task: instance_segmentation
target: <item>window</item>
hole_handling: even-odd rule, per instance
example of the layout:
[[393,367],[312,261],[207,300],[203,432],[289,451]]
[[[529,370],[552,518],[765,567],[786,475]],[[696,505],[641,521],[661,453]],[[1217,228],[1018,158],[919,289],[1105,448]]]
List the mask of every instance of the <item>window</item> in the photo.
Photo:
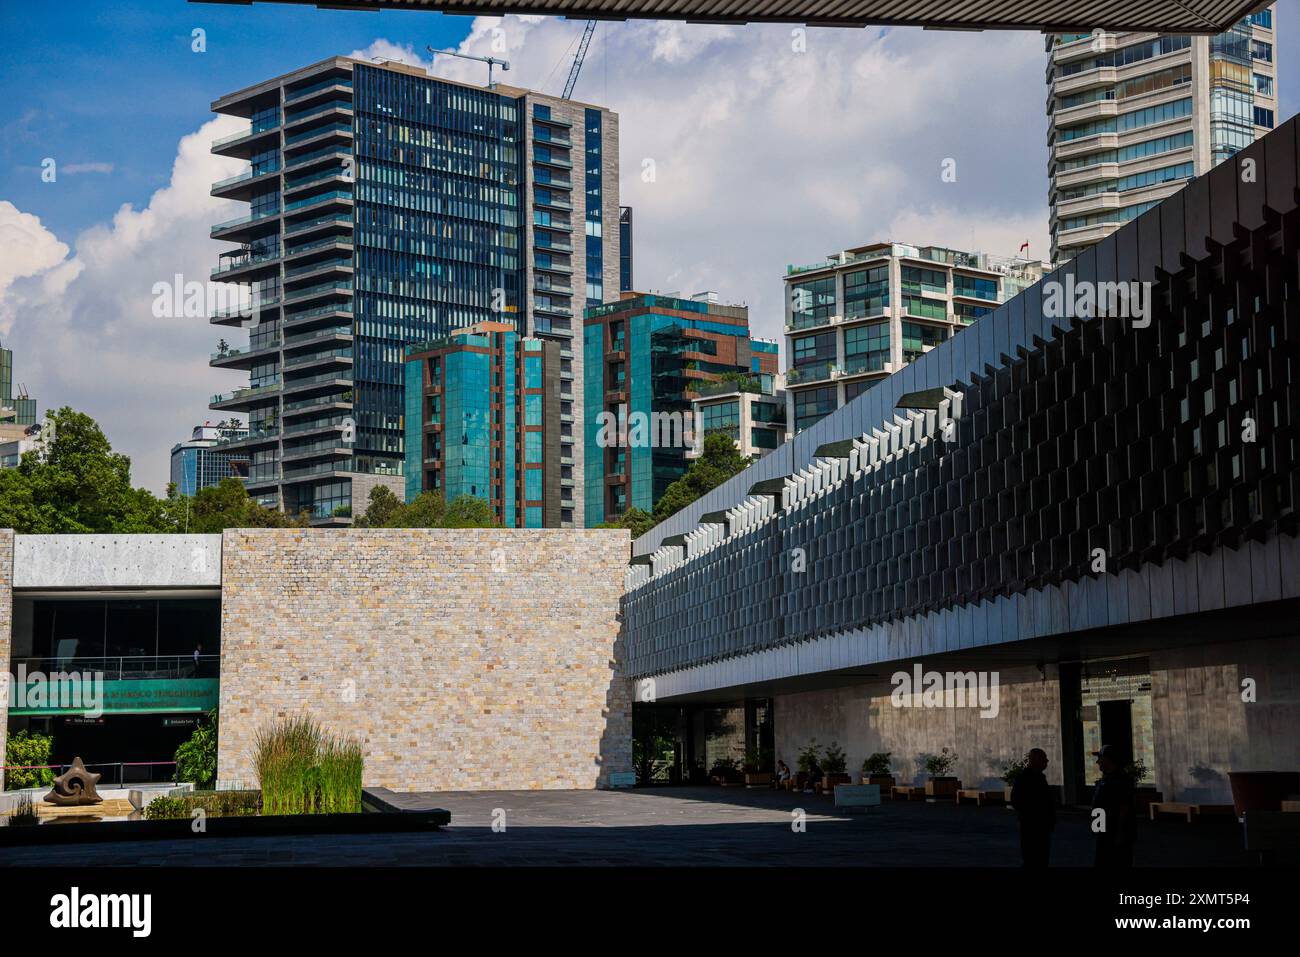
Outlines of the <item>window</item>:
[[1249,15],[1248,20],[1253,25],[1268,29],[1271,29],[1273,25],[1271,9],[1264,9]]
[[705,405],[701,410],[701,424],[704,434],[714,431],[722,431],[734,439],[739,438],[739,426],[740,418],[738,401]]
[[835,335],[834,330],[793,339],[793,364],[796,369],[809,369],[833,362],[836,356]]
[[527,426],[538,426],[542,425],[542,396],[538,394],[525,395],[525,419],[524,424]]
[[529,431],[524,433],[525,464],[542,464],[542,431]]
[[844,273],[845,317],[856,318],[884,314],[889,304],[889,267],[886,265],[870,269],[853,271]]
[[791,295],[792,321],[795,328],[805,328],[826,322],[835,312],[835,277],[824,278],[793,284]]
[[1191,114],[1192,99],[1189,97],[1178,100],[1121,114],[1118,118],[1118,129],[1122,131],[1130,130],[1165,122]]
[[794,396],[795,416],[795,431],[801,431],[836,409],[836,388],[832,385],[795,392]]
[[948,287],[946,274],[940,271],[904,265],[901,269],[901,282],[903,292],[917,294],[928,292],[946,295]]
[[1273,77],[1257,73],[1253,75],[1255,92],[1260,95],[1269,96],[1273,96],[1274,84]]
[[1252,40],[1251,45],[1251,55],[1252,59],[1258,60],[1271,63],[1273,60],[1273,51],[1272,44],[1262,41],[1256,40]]
[[542,499],[542,478],[543,474],[542,469],[527,469],[524,474],[525,478],[525,499],[529,501],[537,501]]
[[933,347],[944,341],[947,332],[942,328],[903,320],[902,325],[902,345],[904,362],[911,362],[923,355],[927,347]]
[[1264,126],[1272,129],[1274,123],[1274,111],[1272,110],[1256,106],[1254,109],[1254,124],[1257,126]]
[[937,320],[945,320],[947,316],[947,304],[943,302],[925,300],[918,297],[905,297],[903,301],[904,311],[910,315]]
[[781,435],[776,430],[764,428],[751,428],[751,445],[756,448],[761,449],[768,450],[777,448],[780,443]]
[[890,357],[889,323],[876,323],[866,326],[852,327],[845,329],[845,372],[851,374],[866,371],[882,371]]
[[996,302],[998,298],[998,282],[994,279],[970,276],[954,273],[953,277],[954,295],[983,299]]

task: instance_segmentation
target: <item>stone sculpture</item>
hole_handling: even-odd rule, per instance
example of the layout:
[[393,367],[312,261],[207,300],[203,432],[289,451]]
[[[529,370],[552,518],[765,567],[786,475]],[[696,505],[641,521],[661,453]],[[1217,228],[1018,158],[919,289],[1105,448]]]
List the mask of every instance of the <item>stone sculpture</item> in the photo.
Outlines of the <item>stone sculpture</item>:
[[55,779],[53,788],[44,798],[45,802],[60,806],[76,806],[98,804],[104,800],[98,794],[95,786],[101,777],[100,773],[92,773],[87,771],[79,755],[74,760],[68,771]]

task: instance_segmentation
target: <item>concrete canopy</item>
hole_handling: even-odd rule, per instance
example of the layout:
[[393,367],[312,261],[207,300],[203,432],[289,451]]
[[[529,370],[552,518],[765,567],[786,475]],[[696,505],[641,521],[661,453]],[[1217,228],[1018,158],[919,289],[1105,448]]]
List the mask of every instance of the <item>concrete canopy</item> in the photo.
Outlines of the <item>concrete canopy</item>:
[[[711,23],[790,22],[824,26],[918,26],[927,28],[1037,30],[1048,32],[1087,32],[1095,29],[1191,34],[1218,34],[1265,3],[1260,0],[515,0],[491,5],[477,0],[272,0],[281,3],[313,4],[318,7],[361,10],[418,9],[458,15],[490,15],[519,14],[564,16],[576,19],[670,19]],[[247,5],[251,0],[198,0]]]

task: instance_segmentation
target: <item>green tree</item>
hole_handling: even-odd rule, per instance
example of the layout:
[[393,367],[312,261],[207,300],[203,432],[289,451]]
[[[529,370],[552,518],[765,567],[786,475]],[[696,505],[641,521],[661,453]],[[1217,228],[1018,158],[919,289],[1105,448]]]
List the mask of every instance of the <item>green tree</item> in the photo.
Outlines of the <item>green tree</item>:
[[376,528],[483,528],[497,525],[488,501],[475,497],[464,495],[456,497],[448,504],[440,493],[429,491],[423,492],[407,505],[385,486],[377,486],[371,490],[366,511],[356,522],[357,527]]
[[664,493],[654,507],[653,524],[658,524],[710,491],[716,488],[753,463],[736,449],[733,439],[723,431],[706,432],[701,456],[692,461],[685,473],[665,489]]
[[131,487],[129,457],[114,452],[99,425],[89,416],[65,407],[47,413],[39,449],[25,453],[16,469],[0,471],[0,527],[9,527],[20,533],[128,533],[173,531],[164,503],[147,490]]
[[656,524],[656,520],[652,514],[636,507],[632,507],[616,517],[597,526],[601,528],[619,528],[628,529],[634,539],[645,533]]
[[243,484],[238,478],[227,477],[217,485],[201,489],[192,497],[172,495],[167,501],[167,510],[174,530],[199,534],[220,532],[228,528],[276,528],[306,525],[306,518],[286,515],[278,510],[261,506],[249,496]]

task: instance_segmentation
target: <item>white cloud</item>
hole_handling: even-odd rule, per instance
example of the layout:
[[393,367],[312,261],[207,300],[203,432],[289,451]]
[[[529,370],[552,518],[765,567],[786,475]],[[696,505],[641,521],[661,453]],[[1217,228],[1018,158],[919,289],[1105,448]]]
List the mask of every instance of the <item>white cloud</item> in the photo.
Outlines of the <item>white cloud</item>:
[[[688,293],[709,289],[750,306],[754,331],[773,338],[781,335],[782,276],[788,264],[818,260],[831,251],[883,239],[1013,254],[1027,238],[1035,254],[1047,253],[1046,166],[1042,37],[1038,34],[810,29],[787,26],[708,26],[662,21],[598,24],[574,98],[606,106],[620,115],[621,201],[635,208],[635,276],[637,288]],[[530,21],[478,17],[460,51],[508,57],[512,67],[502,82],[559,94],[584,24],[552,18]],[[453,79],[482,83],[484,66],[442,57],[435,72]],[[956,183],[940,179],[944,159],[956,160]],[[493,52],[494,28],[504,31],[507,53]],[[642,180],[646,160],[654,161],[654,182]],[[370,55],[402,48],[378,42]]]
[[97,418],[117,450],[131,455],[135,482],[162,493],[168,480],[170,445],[188,437],[192,425],[214,416],[206,407],[210,394],[238,385],[238,375],[209,368],[207,359],[222,331],[200,319],[159,319],[152,317],[153,284],[181,276],[205,282],[222,246],[208,239],[210,224],[238,215],[239,205],[209,197],[210,183],[235,173],[242,163],[210,154],[210,140],[238,129],[240,120],[221,116],[181,140],[168,184],[155,192],[142,210],[125,203],[108,223],[96,225],[77,235],[72,252],[33,217],[0,202],[0,242],[7,252],[0,276],[0,326],[15,354],[15,378],[25,383],[42,409],[70,405]]
[[[620,114],[621,200],[636,208],[636,287],[665,291],[717,290],[726,301],[748,302],[756,334],[779,338],[785,265],[818,260],[830,252],[881,238],[1013,254],[1026,238],[1037,255],[1046,253],[1046,165],[1042,38],[1034,34],[812,29],[803,34],[806,52],[796,52],[799,28],[786,25],[729,27],[640,21],[599,23],[574,98],[607,106]],[[210,225],[247,208],[209,198],[209,186],[242,164],[210,155],[210,140],[240,124],[221,117],[181,140],[169,183],[155,192],[143,210],[124,205],[111,221],[81,232],[69,250],[34,218],[0,202],[0,234],[6,254],[0,265],[0,328],[16,351],[16,372],[44,406],[70,404],[99,418],[116,446],[132,455],[136,480],[160,492],[166,483],[168,450],[194,423],[210,417],[208,396],[241,384],[240,374],[209,369],[208,356],[222,332],[199,319],[153,319],[151,284],[178,274],[205,280],[222,246],[207,238]],[[584,23],[552,18],[476,18],[461,51],[511,60],[499,82],[560,93]],[[379,39],[352,55],[395,58],[429,69],[430,57],[412,44]],[[437,56],[433,70],[451,79],[483,84],[485,64]],[[957,182],[941,181],[941,163],[956,159]],[[641,179],[646,159],[654,160],[655,180]]]

